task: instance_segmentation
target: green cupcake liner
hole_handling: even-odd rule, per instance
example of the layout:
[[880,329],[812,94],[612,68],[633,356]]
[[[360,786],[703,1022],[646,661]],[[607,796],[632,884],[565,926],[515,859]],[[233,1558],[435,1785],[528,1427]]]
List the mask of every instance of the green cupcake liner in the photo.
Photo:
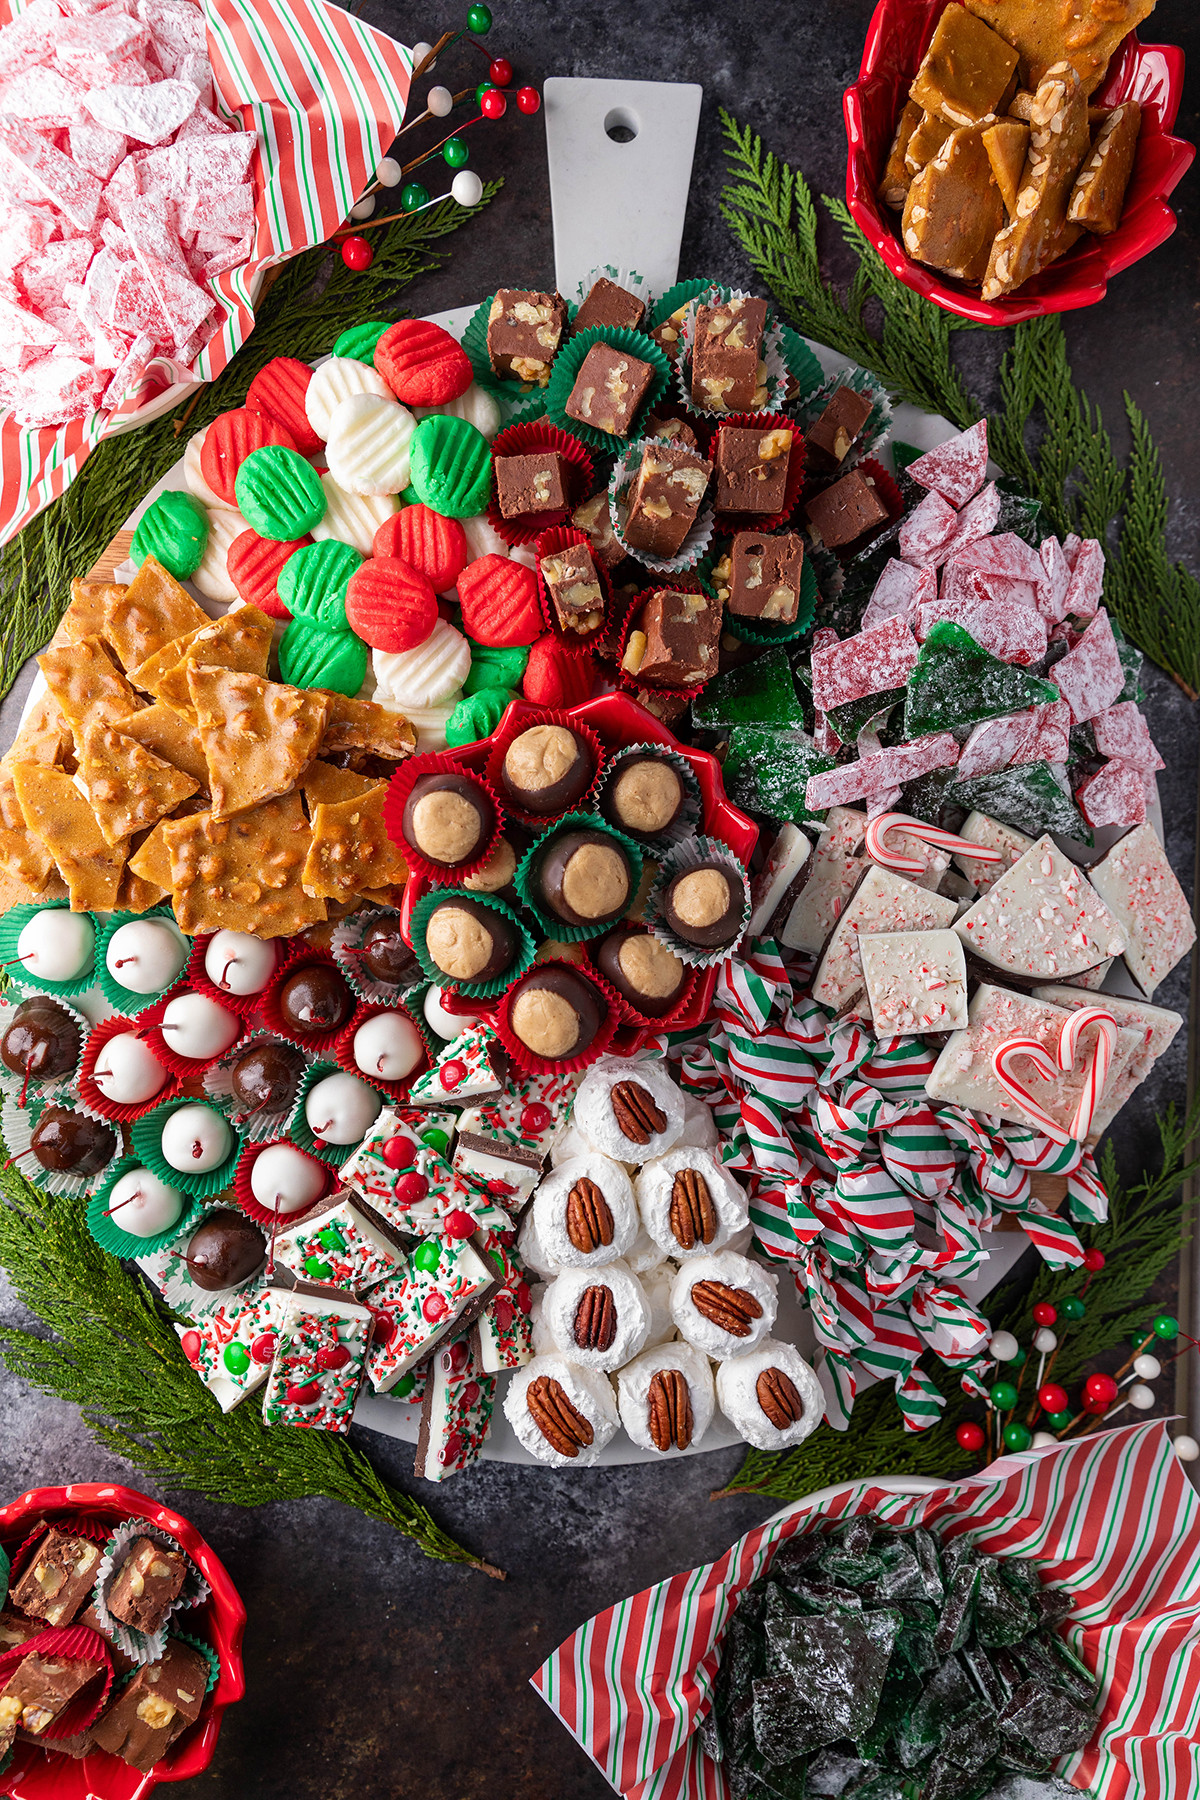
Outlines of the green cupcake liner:
[[208,1644],[192,1634],[171,1630],[168,1635],[185,1643],[203,1657],[208,1665],[209,1673],[205,1689],[205,1696],[212,1691],[220,1676],[220,1660],[216,1651]]
[[[487,347],[487,333],[490,309],[494,298],[494,293],[478,307],[464,329],[461,344],[471,363],[475,382],[500,402],[506,411],[505,423],[531,420],[541,416],[545,411],[544,396],[546,390],[539,387],[530,388],[514,378],[497,376],[491,365]],[[568,304],[568,326],[575,309]]]
[[[359,1142],[346,1145],[337,1145],[315,1138],[305,1116],[305,1105],[308,1094],[317,1082],[330,1076],[347,1073],[336,1062],[321,1060],[312,1064],[303,1077],[285,1129],[281,1135],[319,1161],[332,1168],[340,1168],[360,1146]],[[360,1074],[356,1076],[381,1099],[383,1109],[388,1101],[365,1076]]]
[[[492,895],[463,888],[449,889],[439,888],[429,892],[414,906],[410,923],[412,943],[422,967],[431,982],[472,998],[488,999],[498,996],[531,966],[537,949],[532,936],[509,907]],[[500,914],[515,931],[519,947],[518,957],[506,972],[486,983],[453,980],[437,967],[427,953],[425,934],[429,918],[437,904],[454,898],[477,902]]]
[[791,327],[781,322],[780,327],[782,357],[786,368],[799,387],[801,403],[823,384],[825,377],[820,361],[802,337]]
[[[570,339],[555,358],[548,387],[545,391],[545,412],[551,422],[593,448],[613,454],[638,437],[637,420],[653,409],[666,392],[671,383],[671,364],[659,346],[643,333],[627,328],[598,328],[584,331]],[[630,424],[629,433],[624,437],[598,430],[569,416],[565,409],[580,369],[588,353],[598,343],[608,344],[620,352],[650,365],[655,374]]]
[[693,278],[688,280],[677,282],[663,294],[650,312],[647,323],[647,331],[653,331],[674,313],[716,285],[708,278]]
[[582,830],[601,832],[621,845],[629,856],[631,868],[631,884],[629,904],[632,909],[641,886],[645,853],[641,846],[611,825],[599,813],[572,813],[558,820],[536,841],[519,864],[514,876],[514,884],[522,900],[548,938],[559,943],[573,943],[593,939],[613,928],[612,918],[589,926],[573,927],[542,908],[536,896],[533,879],[537,859],[549,841],[567,831]]
[[[57,982],[40,979],[25,970],[24,965],[17,961],[18,945],[21,932],[31,918],[42,911],[57,910],[71,911],[68,899],[55,899],[40,903],[22,903],[12,906],[0,919],[0,963],[12,983],[21,988],[44,993],[59,998],[68,999],[96,985],[96,955],[84,974],[70,982]],[[96,953],[99,953],[101,926],[95,915],[89,913],[96,936]]]
[[188,963],[186,954],[178,974],[166,988],[147,994],[139,994],[125,987],[108,971],[106,961],[107,946],[114,932],[122,925],[139,920],[162,920],[177,928],[171,906],[158,905],[141,914],[121,912],[111,914],[101,930],[96,951],[96,974],[105,997],[113,1008],[125,1017],[135,1018],[170,993],[185,979]]
[[789,624],[747,619],[726,610],[723,619],[723,629],[743,641],[762,647],[792,642],[811,630],[819,597],[816,573],[810,559],[806,556],[802,569],[799,607],[796,620]]
[[866,369],[855,367],[823,378],[818,387],[793,404],[801,427],[807,433],[840,388],[847,387],[871,402],[872,410],[839,468],[829,478],[849,471],[863,461],[881,452],[891,433],[893,417],[892,400],[883,384]]
[[[200,1199],[207,1198],[232,1187],[235,1170],[244,1146],[244,1139],[221,1108],[206,1098],[198,1101],[188,1096],[180,1096],[144,1115],[133,1123],[131,1130],[133,1148],[138,1158],[162,1180]],[[226,1160],[211,1171],[193,1174],[174,1169],[161,1154],[161,1137],[167,1118],[181,1107],[196,1104],[206,1105],[221,1118],[233,1134],[234,1146]]]
[[148,1255],[166,1248],[197,1225],[205,1208],[201,1198],[187,1193],[178,1182],[172,1182],[184,1195],[184,1209],[173,1226],[151,1237],[143,1238],[122,1229],[115,1218],[105,1216],[110,1196],[119,1180],[131,1171],[147,1166],[137,1156],[125,1155],[107,1174],[102,1185],[89,1199],[85,1216],[89,1232],[98,1245],[108,1253],[127,1260]]

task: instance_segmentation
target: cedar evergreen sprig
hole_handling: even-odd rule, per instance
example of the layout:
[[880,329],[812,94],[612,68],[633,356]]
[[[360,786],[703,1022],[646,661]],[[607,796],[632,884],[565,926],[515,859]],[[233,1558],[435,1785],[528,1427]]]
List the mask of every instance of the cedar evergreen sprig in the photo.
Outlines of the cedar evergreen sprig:
[[252,1399],[224,1415],[186,1360],[170,1318],[145,1283],[97,1245],[86,1227],[84,1201],[45,1194],[8,1169],[0,1177],[0,1264],[9,1272],[15,1292],[50,1335],[44,1337],[12,1327],[0,1328],[0,1355],[11,1374],[76,1405],[102,1444],[170,1486],[248,1508],[273,1500],[325,1497],[350,1505],[413,1539],[424,1555],[499,1576],[501,1572],[454,1542],[416,1501],[384,1480],[353,1442],[335,1433],[265,1426]]
[[[1124,398],[1133,447],[1123,468],[1097,409],[1073,383],[1061,318],[1054,314],[1017,325],[1001,362],[1001,408],[989,421],[989,448],[1005,473],[1041,502],[1054,530],[1096,537],[1106,549],[1105,600],[1128,638],[1175,679],[1192,700],[1200,693],[1200,583],[1166,551],[1168,501],[1157,449],[1143,415],[1128,395]],[[958,318],[910,290],[886,268],[840,199],[822,198],[858,264],[845,297],[821,274],[818,251],[818,216],[811,191],[801,174],[776,157],[752,130],[721,110],[731,176],[720,201],[721,214],[785,314],[799,330],[871,370],[896,398],[941,414],[963,429],[982,416],[953,361],[953,337],[962,329],[991,330]],[[878,335],[867,327],[866,302],[876,302],[884,320]]]
[[[1099,1175],[1110,1197],[1109,1222],[1084,1234],[1108,1259],[1088,1285],[1086,1319],[1064,1331],[1053,1378],[1069,1388],[1096,1357],[1147,1323],[1147,1293],[1181,1247],[1181,1224],[1178,1197],[1186,1181],[1200,1169],[1200,1158],[1188,1159],[1200,1138],[1200,1099],[1183,1121],[1170,1105],[1158,1120],[1161,1165],[1126,1190],[1119,1180],[1111,1139],[1104,1144],[1099,1160]],[[850,1430],[839,1434],[823,1423],[801,1447],[781,1453],[750,1452],[722,1496],[748,1492],[790,1501],[829,1485],[879,1473],[960,1478],[976,1471],[978,1460],[958,1446],[953,1428],[964,1419],[978,1416],[979,1404],[965,1397],[953,1372],[931,1358],[922,1363],[948,1399],[938,1427],[916,1436],[904,1431],[889,1382],[877,1382],[856,1401]],[[1005,1282],[985,1303],[990,1326],[1012,1331],[1024,1346],[1032,1342],[1034,1304],[1045,1300],[1061,1302],[1067,1277],[1042,1263],[1032,1284]],[[1026,1362],[1018,1416],[1033,1402],[1031,1358]],[[1079,1271],[1075,1285],[1080,1288],[1088,1277]]]

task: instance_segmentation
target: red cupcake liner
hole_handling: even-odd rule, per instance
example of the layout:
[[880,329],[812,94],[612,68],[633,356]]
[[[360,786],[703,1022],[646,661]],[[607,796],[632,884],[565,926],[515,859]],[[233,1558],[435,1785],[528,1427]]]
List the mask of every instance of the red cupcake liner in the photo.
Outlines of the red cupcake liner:
[[[573,716],[571,711],[536,707],[524,702],[515,702],[506,710],[490,740],[486,769],[487,782],[495,793],[505,795],[504,806],[511,817],[530,827],[541,831],[569,813],[591,811],[605,767],[605,753],[599,738],[593,730]],[[513,803],[507,796],[502,774],[504,760],[511,743],[525,731],[541,724],[563,726],[584,738],[592,752],[595,764],[592,781],[584,793],[554,814],[543,815],[527,812]]]
[[700,578],[693,573],[652,577],[638,593],[631,604],[623,622],[616,657],[617,677],[621,688],[635,696],[639,690],[687,695],[689,699],[700,695],[708,684],[706,681],[668,686],[643,680],[636,674],[630,674],[623,666],[628,640],[643,602],[650,594],[665,589],[699,593],[708,591]]
[[493,457],[557,451],[568,465],[569,502],[567,507],[507,520],[501,512],[494,486],[487,515],[491,527],[510,548],[532,543],[545,529],[564,520],[572,508],[583,500],[592,489],[593,463],[586,446],[578,439],[543,419],[509,426],[497,435],[492,444]]
[[[433,1063],[434,1053],[429,1031],[419,1013],[400,1003],[390,1005],[363,1001],[350,1022],[339,1035],[332,1050],[339,1069],[368,1083],[377,1091],[392,1100],[403,1101],[412,1085]],[[425,1057],[403,1081],[386,1080],[359,1067],[354,1059],[353,1042],[357,1030],[371,1017],[389,1013],[400,1013],[412,1023],[425,1048]]]
[[[52,1527],[51,1522],[43,1518],[38,1520],[10,1553],[10,1591],[22,1576],[35,1547]],[[63,1526],[72,1534],[84,1537],[93,1542],[104,1544],[112,1532],[111,1524],[84,1516],[78,1519],[72,1518],[68,1526]]]
[[[217,1002],[230,1011],[246,1017],[259,1011],[266,989],[247,995],[233,995],[222,990],[211,981],[205,969],[205,958],[208,946],[215,932],[194,938],[191,952],[185,973],[186,984],[189,988]],[[272,978],[272,982],[280,971],[297,953],[296,939],[271,939],[276,946],[276,965]]]
[[[609,984],[587,963],[568,962],[561,959],[548,959],[528,970],[501,996],[496,1008],[495,1029],[505,1049],[516,1065],[526,1074],[561,1074],[578,1072],[590,1066],[607,1050],[623,1018],[619,998]],[[583,976],[598,990],[607,1008],[606,1017],[587,1051],[574,1058],[557,1060],[543,1058],[530,1051],[512,1031],[508,1016],[514,996],[531,975],[552,967],[560,967]]]
[[[499,797],[499,791],[487,775],[482,775],[449,752],[429,752],[409,758],[393,773],[383,807],[384,823],[390,837],[399,850],[409,871],[432,885],[460,885],[463,878],[481,868],[491,855],[503,831],[506,810]],[[485,793],[493,807],[495,818],[494,828],[477,856],[452,867],[430,861],[405,838],[403,830],[403,816],[408,799],[417,780],[431,773],[448,773],[469,778]]]
[[250,1184],[250,1176],[255,1161],[265,1150],[290,1140],[279,1138],[263,1143],[248,1143],[243,1150],[234,1174],[233,1191],[237,1207],[251,1220],[265,1229],[272,1243],[275,1232],[289,1229],[318,1211],[338,1184],[337,1171],[307,1150],[298,1151],[321,1171],[324,1181],[323,1190],[308,1208],[293,1213],[277,1214],[262,1206],[253,1195]]
[[333,970],[343,982],[347,979],[338,968],[331,951],[301,947],[289,961],[278,968],[269,985],[261,996],[258,1010],[264,1025],[271,1032],[316,1057],[332,1050],[345,1026],[317,1034],[299,1033],[284,1020],[280,1008],[280,993],[284,981],[303,967],[324,964]]
[[730,534],[743,530],[766,532],[773,531],[790,519],[795,510],[805,483],[806,446],[804,436],[795,420],[782,413],[762,412],[724,416],[715,430],[710,454],[715,458],[717,441],[724,430],[731,428],[787,429],[793,433],[793,439],[788,459],[788,472],[783,506],[777,514],[742,513],[718,510],[714,517],[714,529],[720,533]]
[[[78,1085],[79,1100],[85,1109],[112,1123],[125,1124],[131,1123],[164,1102],[177,1097],[183,1084],[177,1074],[163,1060],[162,1065],[168,1078],[162,1089],[148,1100],[138,1104],[111,1102],[98,1087],[94,1079],[95,1065],[103,1048],[111,1038],[129,1033],[148,1038],[145,1015],[135,1021],[116,1013],[93,1026],[85,1042]],[[151,1047],[156,1060],[160,1060],[157,1047]]]
[[[593,963],[592,954],[602,939],[590,940],[584,945],[589,957],[587,973],[613,992],[616,1004],[620,1007],[624,1021],[640,1032],[670,1031],[693,1002],[698,971],[690,967],[678,1000],[669,1012],[657,1017],[652,1017],[641,1012],[622,994],[611,986]],[[627,928],[633,930],[633,926],[625,921]]]
[[[197,1080],[222,1057],[227,1055],[246,1032],[245,1017],[226,1004],[223,996],[213,996],[235,1020],[239,1027],[238,1036],[216,1055],[206,1059],[196,1059],[180,1056],[171,1047],[160,1026],[168,1004],[190,990],[187,986],[180,986],[164,996],[138,1017],[141,1033],[156,1059],[182,1082]],[[152,1103],[156,1106],[162,1104],[164,1096],[160,1095]]]
[[94,1678],[32,1742],[47,1743],[71,1737],[84,1730],[98,1715],[108,1698],[114,1675],[109,1646],[101,1634],[88,1627],[74,1625],[46,1629],[0,1656],[0,1690],[4,1687],[20,1663],[31,1654],[83,1659],[100,1663],[103,1681]]
[[548,630],[562,647],[573,655],[584,656],[590,653],[609,628],[615,608],[614,592],[608,569],[593,556],[593,562],[604,597],[603,618],[602,624],[586,634],[566,630],[561,624],[549,596],[541,570],[541,559],[571,546],[582,545],[590,547],[590,541],[584,532],[570,525],[559,525],[547,529],[538,535],[535,546],[537,561],[536,571],[541,609]]

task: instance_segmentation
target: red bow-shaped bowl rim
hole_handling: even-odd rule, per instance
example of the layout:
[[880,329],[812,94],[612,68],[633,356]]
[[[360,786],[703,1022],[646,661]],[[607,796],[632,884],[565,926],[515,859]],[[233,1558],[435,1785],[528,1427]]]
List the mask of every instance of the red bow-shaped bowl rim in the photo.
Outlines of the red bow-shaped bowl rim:
[[1175,229],[1176,217],[1166,200],[1192,162],[1196,146],[1170,135],[1181,102],[1185,59],[1179,46],[1143,44],[1130,32],[1113,57],[1103,84],[1093,97],[1093,104],[1110,108],[1132,98],[1142,105],[1143,117],[1135,164],[1120,224],[1107,238],[1087,235],[1066,254],[1008,298],[987,303],[965,285],[908,258],[900,239],[898,217],[883,205],[876,193],[905,97],[947,0],[879,0],[867,34],[858,81],[844,93],[844,115],[848,141],[847,200],[850,212],[888,268],[909,288],[961,317],[1002,328],[1032,318],[1093,305],[1104,297],[1109,278],[1155,250]]
[[3,1776],[4,1792],[15,1800],[144,1800],[158,1784],[186,1780],[204,1771],[212,1760],[226,1707],[242,1698],[245,1688],[241,1647],[247,1612],[224,1565],[195,1528],[168,1506],[133,1490],[115,1484],[76,1484],[32,1489],[0,1509],[0,1542],[12,1552],[38,1519],[68,1525],[81,1515],[112,1522],[113,1527],[129,1518],[143,1518],[175,1538],[209,1583],[212,1595],[200,1608],[180,1616],[179,1630],[208,1642],[219,1658],[220,1672],[215,1686],[206,1698],[197,1723],[187,1729],[160,1764],[146,1775],[111,1754],[95,1749],[78,1761],[53,1752],[53,1746],[16,1745],[13,1762]]
[[[567,712],[569,717],[594,730],[607,751],[638,743],[655,743],[681,754],[691,765],[702,793],[704,832],[725,842],[748,867],[757,840],[758,826],[726,799],[720,765],[715,756],[684,744],[628,694],[619,691],[596,696]],[[493,737],[443,753],[477,775],[485,768],[493,743],[528,716],[540,719],[546,710],[523,700],[514,700],[504,714]],[[710,1011],[719,973],[719,965],[701,973],[686,1011],[670,1023],[670,1030],[683,1030],[701,1024]],[[654,1030],[625,1024],[619,1027],[609,1050],[630,1055],[655,1035]],[[445,989],[443,997],[448,1011],[476,1017],[490,1017],[488,1005]],[[412,910],[428,887],[418,876],[409,875],[400,919],[406,938]]]

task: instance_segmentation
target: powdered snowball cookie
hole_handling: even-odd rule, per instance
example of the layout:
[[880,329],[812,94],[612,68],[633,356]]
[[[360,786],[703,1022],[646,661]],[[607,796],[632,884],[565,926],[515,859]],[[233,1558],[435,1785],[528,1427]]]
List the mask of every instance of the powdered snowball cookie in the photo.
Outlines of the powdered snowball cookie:
[[558,1354],[557,1347],[549,1331],[544,1314],[544,1302],[548,1287],[543,1284],[538,1286],[532,1298],[530,1313],[531,1346],[534,1356]]
[[644,1163],[663,1156],[675,1144],[684,1126],[683,1094],[662,1065],[609,1056],[601,1058],[588,1069],[575,1098],[574,1121],[594,1148],[617,1161]]
[[624,1365],[645,1346],[651,1323],[650,1307],[640,1282],[621,1261],[598,1268],[578,1268],[561,1271],[548,1288],[544,1304],[545,1321],[560,1351],[578,1364],[607,1374]]
[[201,453],[209,427],[205,427],[192,435],[187,444],[184,455],[184,478],[188,491],[206,507],[233,510],[212,489],[204,478],[201,465]]
[[701,1256],[724,1248],[749,1222],[748,1196],[711,1151],[699,1148],[676,1148],[660,1159],[642,1166],[634,1186],[645,1229],[667,1254],[679,1260]]
[[392,494],[368,495],[352,493],[343,488],[330,473],[325,473],[319,478],[326,497],[326,511],[323,517],[312,529],[310,535],[316,540],[335,539],[349,544],[365,556],[372,556],[375,531],[398,509],[396,499]]
[[531,1207],[524,1215],[518,1235],[517,1248],[521,1261],[529,1268],[548,1279],[553,1279],[559,1272],[557,1265],[552,1262],[542,1243],[537,1228],[534,1211]]
[[[648,1234],[643,1225],[639,1225],[639,1230],[633,1244],[626,1253],[625,1259],[633,1273],[643,1279],[644,1285],[647,1274],[652,1271],[657,1271],[666,1260],[664,1251]],[[675,1272],[673,1266],[669,1272],[672,1280]]]
[[671,1312],[681,1336],[718,1362],[744,1355],[761,1343],[773,1326],[777,1310],[777,1277],[747,1258],[728,1250],[687,1259],[672,1285]]
[[647,1349],[617,1375],[619,1413],[626,1432],[637,1446],[666,1455],[678,1455],[701,1441],[711,1422],[715,1408],[713,1377],[707,1358],[687,1343],[674,1343]]
[[229,573],[227,563],[228,552],[235,539],[248,529],[239,512],[218,504],[208,506],[208,533],[203,558],[189,579],[202,596],[215,602],[231,603],[239,600],[238,590]]
[[352,358],[331,357],[316,369],[306,391],[305,408],[310,425],[323,440],[328,440],[333,412],[337,405],[354,394],[368,394],[394,402],[395,397],[383,378],[375,369]]
[[473,381],[464,393],[446,404],[435,408],[415,408],[418,420],[437,415],[459,418],[473,425],[485,437],[491,441],[500,429],[501,413],[499,401]]
[[471,667],[471,645],[465,636],[447,621],[439,618],[429,636],[412,650],[397,652],[372,651],[372,662],[378,689],[385,692],[408,717],[410,708],[423,709],[442,705],[453,693],[460,693]]
[[585,1467],[594,1464],[619,1427],[619,1417],[610,1382],[604,1375],[559,1355],[539,1355],[516,1373],[504,1398],[503,1409],[520,1443],[539,1461],[555,1468]]
[[622,1259],[637,1239],[640,1223],[632,1185],[623,1167],[598,1153],[592,1152],[559,1165],[545,1176],[534,1194],[532,1214],[543,1253],[561,1268],[601,1266]]
[[[550,1159],[552,1167],[556,1167],[571,1159],[593,1153],[593,1145],[573,1121],[563,1127],[552,1147]],[[631,1177],[636,1171],[637,1165],[626,1161],[621,1161],[620,1165]]]
[[722,1413],[749,1444],[762,1451],[778,1451],[798,1445],[814,1431],[824,1415],[825,1397],[817,1377],[795,1346],[766,1337],[752,1352],[722,1363],[716,1371],[716,1395]]
[[676,1337],[676,1329],[671,1310],[671,1295],[677,1272],[676,1265],[665,1260],[638,1275],[650,1309],[651,1318],[649,1330],[644,1348],[667,1343]]
[[684,1129],[678,1142],[679,1146],[716,1149],[719,1143],[719,1136],[711,1108],[691,1093],[683,1092],[685,1110]]

